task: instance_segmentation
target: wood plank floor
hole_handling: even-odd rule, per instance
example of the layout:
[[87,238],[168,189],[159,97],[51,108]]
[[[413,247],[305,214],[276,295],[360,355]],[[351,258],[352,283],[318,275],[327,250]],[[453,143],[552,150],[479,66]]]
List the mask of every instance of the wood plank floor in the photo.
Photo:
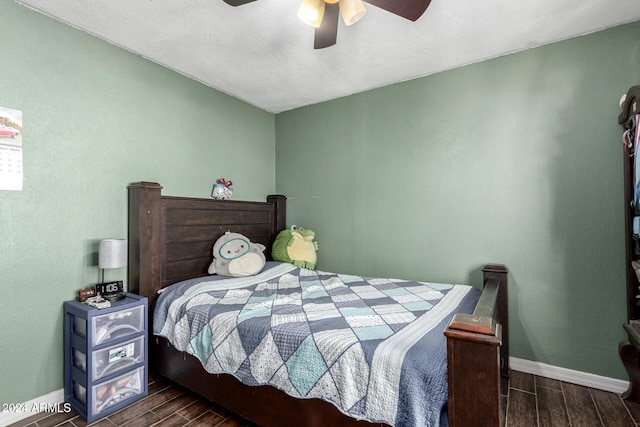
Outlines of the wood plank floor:
[[[640,404],[624,402],[619,395],[585,387],[513,371],[510,380],[503,383],[503,389],[507,392],[502,397],[505,427],[564,427],[587,427],[594,426],[617,427],[640,427]],[[135,403],[90,425],[97,427],[125,426],[130,427],[168,426],[211,427],[254,427],[254,425],[166,380],[150,378],[149,395]],[[34,415],[8,427],[84,427],[88,425],[75,412],[50,414],[44,413]]]

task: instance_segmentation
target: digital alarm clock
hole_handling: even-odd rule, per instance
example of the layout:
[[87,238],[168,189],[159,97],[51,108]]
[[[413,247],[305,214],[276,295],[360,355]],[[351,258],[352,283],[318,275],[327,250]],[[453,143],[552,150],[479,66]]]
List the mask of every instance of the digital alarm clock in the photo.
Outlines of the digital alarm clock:
[[110,282],[98,284],[95,286],[96,294],[101,295],[105,299],[109,301],[117,301],[125,298],[124,286],[123,281],[113,281],[115,282]]

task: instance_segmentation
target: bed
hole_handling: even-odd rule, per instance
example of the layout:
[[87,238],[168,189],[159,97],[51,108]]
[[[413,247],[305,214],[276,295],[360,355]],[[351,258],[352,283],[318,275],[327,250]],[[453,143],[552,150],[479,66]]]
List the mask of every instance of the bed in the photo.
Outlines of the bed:
[[[286,197],[269,195],[266,202],[231,201],[165,196],[161,194],[162,187],[158,183],[140,182],[129,185],[129,291],[145,296],[149,299],[151,325],[159,291],[179,282],[206,278],[213,242],[226,231],[238,232],[267,247],[265,255],[271,254],[270,246],[278,232],[286,227]],[[446,339],[446,362],[448,394],[447,417],[450,426],[500,426],[500,376],[508,376],[507,267],[493,264],[483,268],[484,287],[473,312],[452,314],[444,331]],[[343,425],[364,426],[373,424],[357,416],[349,415],[326,401],[318,398],[296,398],[271,385],[244,385],[234,375],[208,373],[198,358],[174,347],[164,336],[154,336],[149,342],[150,366],[153,371],[185,387],[259,425],[270,426],[292,425],[309,426]],[[378,422],[374,425],[392,424]]]

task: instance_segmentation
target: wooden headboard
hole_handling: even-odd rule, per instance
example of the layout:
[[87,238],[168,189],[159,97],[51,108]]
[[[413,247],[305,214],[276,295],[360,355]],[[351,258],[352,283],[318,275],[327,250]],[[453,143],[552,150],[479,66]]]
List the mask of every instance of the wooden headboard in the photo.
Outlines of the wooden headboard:
[[278,195],[268,196],[266,202],[257,202],[162,196],[160,183],[140,182],[129,185],[128,291],[148,297],[150,306],[155,302],[158,290],[175,282],[205,275],[212,260],[212,245],[226,231],[238,232],[248,237],[251,241],[261,243],[266,246],[265,257],[270,258],[272,244],[278,232],[286,227],[286,197]]

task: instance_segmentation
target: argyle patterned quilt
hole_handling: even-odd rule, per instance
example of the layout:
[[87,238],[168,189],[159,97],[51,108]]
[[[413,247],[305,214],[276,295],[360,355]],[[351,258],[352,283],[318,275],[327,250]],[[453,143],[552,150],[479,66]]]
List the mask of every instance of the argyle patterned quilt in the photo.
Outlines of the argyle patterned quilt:
[[469,286],[415,282],[393,279],[369,278],[296,268],[290,264],[269,262],[260,274],[246,278],[204,277],[174,284],[161,293],[154,312],[154,334],[166,337],[178,350],[197,356],[208,372],[232,374],[248,385],[272,385],[297,398],[320,398],[329,402],[351,417],[398,426],[435,426],[446,423],[447,384],[445,327],[456,312],[472,313],[480,294],[479,290]]

